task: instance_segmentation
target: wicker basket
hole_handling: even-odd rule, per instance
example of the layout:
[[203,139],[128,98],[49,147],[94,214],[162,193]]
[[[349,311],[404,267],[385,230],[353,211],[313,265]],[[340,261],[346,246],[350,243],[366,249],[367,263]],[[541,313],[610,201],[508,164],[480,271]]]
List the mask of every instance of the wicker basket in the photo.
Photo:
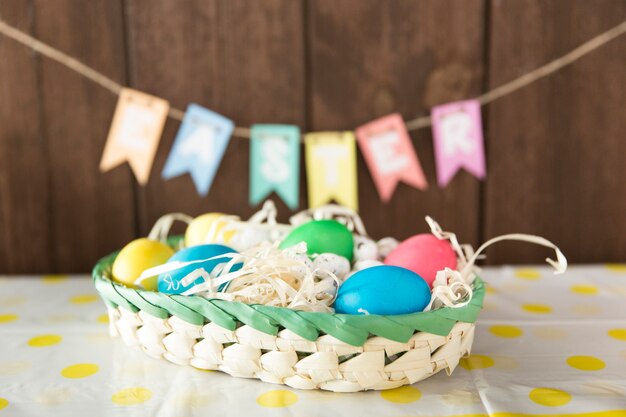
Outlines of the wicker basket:
[[219,370],[238,377],[255,378],[300,389],[318,389],[341,392],[390,389],[422,380],[442,370],[450,375],[462,358],[470,353],[474,335],[474,323],[481,308],[485,291],[481,279],[474,280],[472,298],[469,304],[459,308],[446,307],[431,311],[393,316],[335,314],[297,311],[285,308],[246,304],[197,296],[172,295],[129,288],[111,281],[111,266],[117,254],[111,254],[98,262],[93,271],[95,286],[108,308],[111,335],[122,339],[127,345],[137,347],[153,357],[206,370]]

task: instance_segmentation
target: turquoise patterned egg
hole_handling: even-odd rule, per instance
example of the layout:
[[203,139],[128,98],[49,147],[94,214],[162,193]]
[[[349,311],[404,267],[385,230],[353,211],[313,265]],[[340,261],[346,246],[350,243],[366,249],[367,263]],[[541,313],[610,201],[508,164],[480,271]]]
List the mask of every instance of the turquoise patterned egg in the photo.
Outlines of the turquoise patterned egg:
[[[179,269],[161,274],[158,278],[158,291],[169,294],[180,294],[196,285],[205,282],[204,278],[200,277],[196,279],[191,283],[187,285],[182,285],[181,280],[197,269],[203,269],[210,274],[218,265],[229,262],[230,258],[225,257],[214,259],[208,259],[221,255],[229,253],[238,253],[234,249],[220,244],[205,244],[190,247],[183,249],[176,253],[167,261],[168,263],[176,261],[183,262],[197,261],[206,260],[195,264],[188,265]],[[233,267],[233,271],[241,268],[241,264],[238,264]]]
[[412,271],[401,267],[385,265],[381,265],[360,270],[353,275],[340,286],[334,305],[336,313],[357,314],[394,315],[421,312],[430,302],[431,294],[429,286],[424,279]]

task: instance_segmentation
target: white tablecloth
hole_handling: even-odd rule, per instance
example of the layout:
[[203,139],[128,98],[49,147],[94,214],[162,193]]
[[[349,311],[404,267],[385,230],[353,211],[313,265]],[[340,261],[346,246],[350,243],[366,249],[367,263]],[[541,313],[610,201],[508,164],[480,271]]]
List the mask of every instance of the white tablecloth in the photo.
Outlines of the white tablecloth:
[[484,309],[479,318],[472,357],[463,361],[450,378],[442,373],[414,385],[390,391],[347,394],[295,390],[258,381],[234,378],[217,372],[205,372],[153,359],[108,337],[105,309],[87,276],[0,277],[0,416],[173,416],[359,416],[495,416],[544,415],[605,417],[626,416],[626,265],[573,266],[565,275],[555,276],[545,267],[502,267],[485,269],[481,275],[489,286]]

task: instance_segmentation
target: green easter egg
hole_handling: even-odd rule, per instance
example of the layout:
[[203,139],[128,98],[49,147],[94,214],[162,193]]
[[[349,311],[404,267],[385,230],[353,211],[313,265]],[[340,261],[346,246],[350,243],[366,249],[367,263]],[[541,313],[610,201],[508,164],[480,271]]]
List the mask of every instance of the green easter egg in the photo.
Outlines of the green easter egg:
[[289,248],[302,242],[306,242],[308,248],[307,253],[310,255],[325,253],[332,253],[347,258],[350,262],[353,257],[354,242],[352,233],[342,224],[334,220],[318,220],[309,222],[297,227],[290,232],[281,243],[279,247],[281,249]]
[[[120,251],[113,264],[112,269],[112,275],[114,280],[130,287],[134,287],[135,280],[139,277],[144,270],[166,263],[169,258],[174,255],[174,250],[165,244],[158,241],[141,238],[133,241],[128,244]],[[154,292],[157,286],[157,282],[156,277],[151,277],[142,282],[143,287]]]

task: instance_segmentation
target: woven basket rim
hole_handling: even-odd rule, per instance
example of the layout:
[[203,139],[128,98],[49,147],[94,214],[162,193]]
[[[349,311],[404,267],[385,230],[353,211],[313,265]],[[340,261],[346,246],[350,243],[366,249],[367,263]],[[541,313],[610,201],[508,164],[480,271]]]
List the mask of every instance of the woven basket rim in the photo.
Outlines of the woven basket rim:
[[[371,335],[384,337],[397,342],[406,343],[416,331],[422,331],[446,337],[457,322],[474,323],[482,306],[485,293],[484,283],[478,276],[473,282],[473,295],[469,304],[459,308],[443,307],[436,310],[399,315],[355,315],[319,312],[306,312],[280,307],[252,304],[216,299],[209,299],[195,295],[186,296],[169,294],[127,287],[112,281],[110,275],[111,266],[119,250],[100,259],[93,269],[92,276],[97,290],[107,305],[114,308],[120,306],[134,313],[142,310],[151,315],[162,318],[174,316],[192,324],[201,325],[212,322],[231,330],[235,330],[240,322],[266,334],[275,335],[282,329],[287,329],[306,340],[315,341],[321,334],[327,334],[353,346],[362,346]],[[174,238],[169,241],[174,244],[180,238]]]

